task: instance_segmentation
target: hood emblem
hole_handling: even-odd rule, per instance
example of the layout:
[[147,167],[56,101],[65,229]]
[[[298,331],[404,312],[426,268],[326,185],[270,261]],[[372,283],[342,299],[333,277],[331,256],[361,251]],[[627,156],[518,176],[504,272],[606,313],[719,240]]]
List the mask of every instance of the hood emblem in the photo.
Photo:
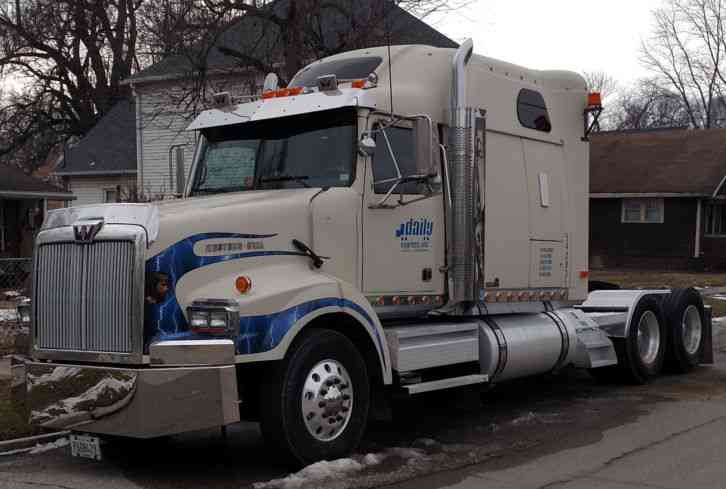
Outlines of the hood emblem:
[[104,222],[103,220],[90,220],[86,221],[79,221],[73,225],[75,241],[81,243],[89,243],[93,242],[96,236],[100,231],[103,226]]

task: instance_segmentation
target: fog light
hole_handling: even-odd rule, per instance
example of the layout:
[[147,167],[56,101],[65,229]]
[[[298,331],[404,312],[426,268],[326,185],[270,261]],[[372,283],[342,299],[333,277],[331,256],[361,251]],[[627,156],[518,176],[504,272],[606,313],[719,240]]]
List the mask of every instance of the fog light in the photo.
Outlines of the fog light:
[[239,306],[236,301],[224,299],[202,299],[193,302],[187,309],[188,319],[192,332],[201,334],[230,335],[234,334],[239,328]]

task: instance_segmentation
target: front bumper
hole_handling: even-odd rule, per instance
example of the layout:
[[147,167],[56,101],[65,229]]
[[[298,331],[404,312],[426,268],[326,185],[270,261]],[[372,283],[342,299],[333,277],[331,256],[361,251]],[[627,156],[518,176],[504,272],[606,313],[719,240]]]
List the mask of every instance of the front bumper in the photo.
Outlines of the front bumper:
[[143,438],[149,438],[226,425],[240,420],[235,365],[168,368],[117,368],[39,363],[29,363],[26,367],[27,397],[31,424],[54,429],[70,429],[92,433]]

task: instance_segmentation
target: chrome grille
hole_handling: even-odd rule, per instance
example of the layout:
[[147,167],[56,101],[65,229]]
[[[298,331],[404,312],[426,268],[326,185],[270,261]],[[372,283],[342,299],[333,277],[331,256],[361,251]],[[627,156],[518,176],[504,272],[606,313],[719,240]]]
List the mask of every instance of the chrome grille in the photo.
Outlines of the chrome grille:
[[42,349],[96,352],[132,353],[133,285],[134,243],[127,241],[98,241],[92,244],[80,244],[65,242],[41,244],[37,250],[35,285],[35,329],[38,348]]

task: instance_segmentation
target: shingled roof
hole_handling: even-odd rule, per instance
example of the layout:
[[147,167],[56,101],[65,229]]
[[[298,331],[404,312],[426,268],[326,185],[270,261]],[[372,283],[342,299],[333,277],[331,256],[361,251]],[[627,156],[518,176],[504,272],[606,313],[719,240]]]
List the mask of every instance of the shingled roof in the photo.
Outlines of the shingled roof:
[[590,191],[593,196],[606,196],[610,194],[676,194],[698,196],[711,196],[717,191],[726,175],[726,129],[691,130],[675,129],[629,132],[606,132],[592,135],[590,147]]
[[76,144],[66,148],[63,161],[55,170],[55,174],[62,176],[136,174],[137,167],[135,107],[132,101],[124,100],[119,102]]
[[40,199],[69,200],[75,199],[72,193],[60,188],[56,187],[30,175],[25,174],[21,169],[7,165],[0,165],[0,198],[25,199]]
[[[264,21],[258,17],[243,16],[236,21],[231,23],[216,41],[214,46],[207,55],[206,68],[209,72],[222,72],[240,68],[240,59],[222,53],[219,48],[230,48],[252,58],[266,60],[269,65],[271,60],[282,60],[279,26]],[[458,44],[410,13],[395,5],[391,5],[389,12],[383,23],[391,32],[391,44],[421,44],[454,49]],[[137,83],[177,78],[187,76],[193,69],[189,56],[175,55],[167,58],[141,71],[126,81]],[[321,15],[321,25],[323,43],[331,49],[337,45],[338,38],[350,30],[350,26],[344,17],[333,8],[325,8]],[[350,4],[361,12],[371,8],[372,0],[357,0]],[[282,12],[290,0],[279,0],[268,7]],[[371,42],[368,48],[382,43]]]

